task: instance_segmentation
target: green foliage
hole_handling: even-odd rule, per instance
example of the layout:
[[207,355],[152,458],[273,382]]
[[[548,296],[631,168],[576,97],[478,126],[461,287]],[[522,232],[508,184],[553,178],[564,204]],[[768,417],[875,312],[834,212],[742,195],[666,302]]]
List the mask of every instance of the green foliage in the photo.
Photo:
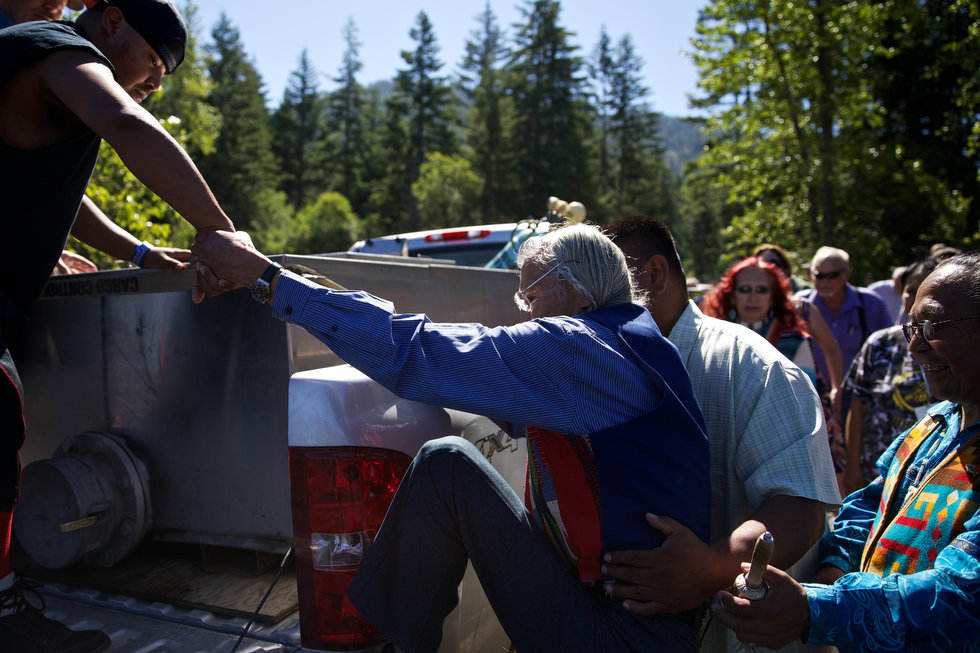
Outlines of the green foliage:
[[323,253],[345,250],[362,235],[360,222],[352,210],[349,201],[339,193],[329,191],[322,194],[312,203],[299,211],[291,231],[286,240],[285,245],[290,253],[303,254]]
[[407,128],[408,105],[400,95],[393,93],[385,103],[384,110],[374,116],[378,138],[375,149],[374,169],[378,182],[372,185],[370,194],[366,202],[367,213],[382,232],[412,231],[417,224],[417,213],[411,193],[411,185],[417,175],[411,168],[409,160],[409,140]]
[[188,27],[189,36],[184,61],[174,72],[164,78],[161,91],[152,95],[145,104],[146,108],[162,121],[174,116],[180,120],[177,130],[172,132],[186,149],[193,160],[211,154],[214,150],[215,139],[221,128],[221,112],[206,102],[213,85],[207,74],[207,59],[203,56],[198,44],[197,8],[190,0],[182,7],[181,12]]
[[776,242],[806,258],[821,244],[840,245],[851,253],[856,277],[886,275],[892,266],[907,263],[914,248],[938,240],[968,245],[980,212],[974,199],[977,193],[977,160],[970,150],[977,118],[976,94],[963,95],[966,88],[975,89],[978,74],[977,7],[973,2],[890,0],[875,3],[781,0],[755,4],[737,0],[715,0],[700,12],[694,58],[700,70],[701,107],[711,111],[705,127],[711,141],[698,165],[724,188],[737,213],[726,232],[730,252],[745,252],[762,241]]
[[439,153],[429,153],[421,167],[417,181],[412,184],[412,192],[418,206],[421,229],[437,228],[447,226],[462,226],[482,221],[474,218],[473,211],[480,193],[481,183],[479,176],[474,173],[469,162],[459,157],[452,157]]
[[729,251],[724,232],[738,208],[729,202],[726,189],[718,180],[716,170],[698,167],[694,162],[685,167],[682,184],[678,190],[678,202],[677,217],[665,219],[671,229],[688,276],[698,276],[703,282],[718,278],[731,261],[740,257],[739,253]]
[[295,229],[296,216],[284,192],[271,189],[263,189],[252,199],[258,211],[258,217],[251,227],[251,236],[256,247],[262,251],[270,253],[294,253],[290,248],[290,241]]
[[[840,244],[852,253],[856,276],[880,275],[909,258],[914,250],[937,240],[975,247],[980,239],[980,167],[980,7],[970,0],[767,0],[711,0],[701,11],[692,57],[698,67],[704,137],[695,135],[693,125],[678,135],[674,120],[652,111],[630,35],[613,39],[603,30],[585,66],[571,35],[561,26],[559,0],[522,0],[521,19],[507,36],[486,2],[468,39],[455,86],[443,75],[436,34],[422,11],[409,31],[416,47],[401,53],[405,66],[387,86],[361,87],[357,28],[349,19],[341,31],[347,47],[330,93],[318,89],[316,68],[303,51],[280,105],[269,115],[259,77],[227,15],[214,26],[204,55],[198,54],[194,4],[184,8],[192,34],[186,62],[147,105],[194,157],[228,214],[267,249],[345,249],[357,232],[374,234],[469,222],[493,222],[543,213],[549,195],[584,201],[594,223],[627,213],[651,213],[671,223],[692,273],[710,277],[763,240],[780,243],[805,261],[820,244]],[[129,176],[107,147],[89,191],[109,214],[143,238],[162,244],[189,244],[194,230]],[[346,210],[339,199],[323,200],[325,190],[350,200]],[[681,163],[700,154],[695,166]]]
[[598,95],[596,108],[598,129],[597,140],[600,201],[591,213],[594,217],[616,217],[629,214],[649,214],[668,219],[674,215],[674,189],[658,130],[658,116],[642,101],[648,91],[641,83],[642,60],[637,57],[631,39],[625,35],[614,47],[603,29],[589,69]]
[[[103,141],[100,150],[100,155],[86,194],[108,217],[140,239],[158,246],[189,247],[193,240],[195,230],[170,207],[135,178],[110,146]],[[146,108],[158,118],[166,130],[189,152],[204,153],[213,147],[214,136],[220,125],[220,114],[204,102],[210,86],[197,43],[195,26],[196,7],[189,2],[181,10],[191,32],[183,63],[174,73],[164,78],[161,91],[152,95],[145,103]],[[119,267],[127,264],[70,238],[66,248],[86,256],[101,268]]]
[[402,156],[404,160],[390,167],[390,189],[394,196],[400,199],[396,211],[403,230],[419,229],[419,216],[410,189],[427,154],[431,152],[453,153],[457,149],[454,129],[456,108],[455,97],[445,77],[437,75],[443,64],[438,57],[439,48],[431,24],[425,12],[420,11],[409,33],[416,46],[414,50],[400,52],[407,67],[397,71],[394,92],[388,103],[389,118],[387,128],[389,153]]
[[[342,249],[349,245],[354,231],[377,234],[466,222],[495,222],[542,213],[547,197],[554,194],[587,203],[592,220],[605,220],[613,210],[633,210],[674,215],[676,198],[672,180],[663,175],[655,115],[640,100],[646,89],[628,87],[625,113],[610,119],[624,128],[598,141],[593,138],[594,111],[572,37],[560,24],[558,0],[525,0],[526,23],[511,40],[497,24],[488,2],[477,19],[479,28],[470,35],[456,85],[440,73],[443,67],[432,23],[422,11],[409,32],[416,47],[401,54],[405,64],[387,89],[361,87],[357,78],[361,67],[356,26],[349,19],[341,31],[347,46],[331,92],[321,92],[315,65],[303,51],[278,108],[268,111],[260,78],[227,14],[210,29],[210,42],[200,49],[195,6],[189,1],[183,9],[191,33],[185,64],[165,80],[165,91],[149,100],[148,107],[167,124],[200,168],[220,203],[239,228],[250,230],[257,245],[270,251]],[[195,230],[138,185],[111,152],[101,159],[90,193],[104,199],[113,217],[155,243],[189,245]],[[625,164],[607,169],[618,182],[615,193],[596,191],[592,145],[612,148]],[[635,84],[641,63],[632,56],[627,38],[615,49],[625,85]],[[333,191],[348,199],[355,226],[328,217],[339,213],[323,203],[323,191]],[[332,242],[320,232],[336,234]],[[600,197],[612,207],[604,211]],[[334,224],[322,231],[316,224]]]
[[[201,53],[192,2],[183,8],[191,37],[185,62],[146,105],[195,159],[225,210],[264,250],[309,252],[345,249],[357,236],[466,223],[508,220],[542,213],[548,195],[584,201],[594,223],[631,212],[655,215],[671,224],[690,273],[710,278],[762,241],[777,242],[805,261],[820,244],[838,244],[851,252],[856,277],[883,275],[927,244],[940,240],[968,248],[980,245],[980,5],[969,0],[766,0],[711,0],[701,11],[691,57],[699,68],[703,134],[652,111],[630,35],[613,39],[603,30],[585,65],[571,36],[561,25],[559,0],[523,0],[521,21],[506,35],[486,2],[467,41],[455,85],[443,75],[435,31],[422,11],[409,31],[416,47],[401,54],[405,65],[393,81],[365,89],[356,79],[361,67],[356,26],[349,19],[341,31],[347,47],[330,92],[318,89],[316,69],[304,50],[280,105],[269,115],[259,78],[228,16],[222,16]],[[88,192],[109,215],[138,236],[158,244],[189,245],[195,231],[133,178],[106,145]],[[105,266],[117,264],[90,250],[76,247]]]

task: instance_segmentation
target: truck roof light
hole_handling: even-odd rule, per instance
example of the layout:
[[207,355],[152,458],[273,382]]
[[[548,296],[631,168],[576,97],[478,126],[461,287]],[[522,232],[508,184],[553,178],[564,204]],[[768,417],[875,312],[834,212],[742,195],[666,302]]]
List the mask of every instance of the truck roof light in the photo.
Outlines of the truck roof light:
[[467,230],[452,230],[426,235],[425,242],[455,241],[485,238],[489,236],[492,230],[487,229],[471,229]]

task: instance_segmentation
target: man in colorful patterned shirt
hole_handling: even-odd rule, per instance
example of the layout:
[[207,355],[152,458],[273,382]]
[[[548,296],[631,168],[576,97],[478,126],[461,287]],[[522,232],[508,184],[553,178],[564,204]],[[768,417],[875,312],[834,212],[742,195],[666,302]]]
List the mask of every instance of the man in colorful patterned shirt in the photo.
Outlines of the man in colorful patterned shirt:
[[[876,461],[898,434],[904,431],[925,415],[927,407],[936,401],[931,395],[920,367],[913,359],[901,326],[897,325],[874,332],[869,336],[849,369],[844,387],[850,395],[850,408],[845,429],[847,461],[844,478],[845,495],[858,490],[878,476]],[[920,284],[940,261],[928,258],[908,266],[902,276],[903,314],[908,315]]]
[[944,260],[921,284],[904,331],[913,357],[921,366],[934,395],[945,401],[930,408],[927,415],[898,437],[877,463],[881,477],[846,499],[833,531],[822,539],[823,562],[812,584],[799,584],[772,566],[764,575],[771,588],[764,600],[750,601],[721,591],[712,612],[744,641],[775,647],[801,637],[811,644],[836,646],[840,651],[975,651],[980,633],[980,375],[980,250]]

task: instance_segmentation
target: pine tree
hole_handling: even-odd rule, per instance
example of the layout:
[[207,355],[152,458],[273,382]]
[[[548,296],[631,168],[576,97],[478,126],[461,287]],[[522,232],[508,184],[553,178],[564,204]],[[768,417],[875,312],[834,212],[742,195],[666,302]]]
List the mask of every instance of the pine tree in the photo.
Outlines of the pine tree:
[[[428,153],[437,151],[451,156],[456,151],[454,130],[455,99],[445,77],[437,76],[444,64],[438,59],[439,48],[430,22],[425,12],[419,12],[415,25],[409,33],[416,46],[413,51],[401,51],[401,56],[409,68],[398,70],[395,80],[395,90],[388,104],[389,122],[403,120],[407,123],[401,131],[393,123],[389,132],[395,140],[399,131],[404,133],[407,141],[404,145],[405,165],[391,181],[397,188],[396,195],[407,202],[406,227],[410,229],[419,228],[419,218],[411,192],[411,185],[418,176],[418,171]],[[396,152],[402,146],[391,140],[392,151]]]
[[410,187],[417,176],[417,170],[411,169],[409,151],[409,138],[407,129],[409,112],[406,99],[397,93],[393,93],[385,100],[383,110],[376,110],[372,118],[376,139],[372,161],[374,172],[372,176],[371,191],[367,204],[370,223],[381,233],[408,231],[417,229],[418,217]]
[[232,24],[226,14],[222,14],[211,34],[213,41],[208,50],[212,57],[209,72],[213,85],[208,102],[221,112],[222,124],[213,153],[204,159],[200,167],[220,203],[238,227],[245,229],[260,217],[260,194],[275,192],[277,185],[275,160],[272,153],[269,120],[259,74],[248,60],[237,29]]
[[558,0],[527,0],[521,10],[526,22],[519,26],[509,68],[509,89],[514,101],[513,127],[510,136],[515,154],[514,173],[523,181],[510,210],[517,215],[543,214],[548,197],[553,195],[591,205],[594,198],[594,177],[588,145],[590,127],[585,78],[580,75],[582,60],[574,54],[578,48],[570,43],[570,35],[559,23],[560,6]]
[[357,38],[357,29],[352,19],[348,19],[343,29],[343,36],[346,46],[338,76],[332,79],[339,86],[328,98],[328,127],[333,143],[332,158],[336,181],[334,185],[350,202],[355,213],[361,213],[366,199],[366,193],[361,183],[367,146],[363,126],[364,103],[361,87],[357,80],[357,75],[363,66],[358,54],[361,44]]
[[626,34],[617,45],[610,63],[609,90],[607,104],[608,111],[609,165],[612,176],[609,194],[605,197],[604,208],[614,216],[635,213],[645,213],[669,219],[675,211],[670,172],[664,159],[664,149],[658,133],[658,116],[643,100],[649,91],[642,85],[641,71],[643,62],[636,54],[631,38]]
[[613,45],[604,25],[600,31],[600,36],[588,63],[588,68],[593,87],[597,130],[596,138],[597,174],[597,190],[600,197],[606,198],[612,191],[613,179],[615,175],[611,174],[609,148],[611,137],[611,122],[614,103],[612,97],[613,77],[615,73],[613,57]]
[[501,205],[501,198],[509,194],[514,180],[508,175],[508,155],[503,131],[504,115],[507,111],[507,102],[503,64],[509,54],[502,33],[488,2],[478,18],[480,29],[473,32],[465,44],[465,56],[461,66],[460,87],[468,103],[465,140],[473,170],[483,180],[479,201],[483,223],[498,222],[506,214]]
[[445,78],[437,75],[444,65],[438,58],[439,49],[431,23],[424,11],[417,15],[416,24],[410,31],[410,35],[416,46],[413,51],[402,51],[401,56],[408,68],[397,71],[395,82],[397,91],[407,102],[409,125],[409,165],[415,174],[428,152],[440,152],[452,155],[456,150],[453,130],[455,103],[452,91]]
[[277,158],[280,181],[279,188],[286,193],[288,200],[295,210],[299,210],[319,195],[324,188],[323,160],[318,149],[324,135],[324,103],[316,82],[317,73],[304,49],[300,57],[297,69],[291,73],[281,104],[273,114],[271,120],[273,151]]

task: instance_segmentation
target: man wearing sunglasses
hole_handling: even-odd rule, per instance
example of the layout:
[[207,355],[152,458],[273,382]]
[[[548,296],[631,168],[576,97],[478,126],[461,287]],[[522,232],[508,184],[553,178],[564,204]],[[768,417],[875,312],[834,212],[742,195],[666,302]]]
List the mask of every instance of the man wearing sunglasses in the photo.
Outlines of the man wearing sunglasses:
[[527,507],[472,444],[460,438],[440,438],[424,445],[407,471],[348,594],[356,608],[403,651],[436,651],[444,619],[458,601],[457,587],[470,558],[498,618],[518,651],[694,651],[700,618],[694,609],[678,614],[634,615],[602,591],[601,556],[607,549],[656,548],[665,538],[645,522],[648,511],[673,518],[703,542],[708,534],[710,487],[704,419],[677,351],[661,334],[649,313],[634,301],[634,288],[623,253],[596,228],[581,223],[528,239],[519,250],[520,281],[515,301],[532,318],[515,325],[491,328],[480,324],[435,324],[423,315],[397,314],[388,302],[362,292],[328,290],[280,268],[254,249],[242,233],[200,234],[191,252],[202,276],[212,272],[230,288],[251,285],[255,299],[271,305],[274,316],[306,328],[336,354],[401,397],[485,415],[502,424],[523,425],[511,434],[526,435],[529,456]]
[[[874,293],[863,288],[856,288],[849,283],[850,267],[848,252],[838,248],[825,246],[819,248],[812,259],[809,271],[815,289],[800,291],[796,295],[812,302],[820,311],[840,347],[843,360],[843,371],[847,370],[868,335],[893,324],[894,320],[883,300]],[[814,348],[816,363],[824,378],[831,378],[824,353],[817,344]]]
[[861,650],[892,651],[975,651],[980,637],[980,412],[980,256],[978,250],[942,261],[920,286],[903,330],[912,356],[919,364],[934,395],[943,401],[931,407],[923,418],[899,436],[877,462],[880,477],[846,499],[832,531],[821,542],[823,561],[813,583],[799,584],[772,566],[764,576],[771,588],[764,600],[750,601],[722,592],[713,613],[745,641],[773,648],[803,637],[811,645],[833,645],[843,652]]

